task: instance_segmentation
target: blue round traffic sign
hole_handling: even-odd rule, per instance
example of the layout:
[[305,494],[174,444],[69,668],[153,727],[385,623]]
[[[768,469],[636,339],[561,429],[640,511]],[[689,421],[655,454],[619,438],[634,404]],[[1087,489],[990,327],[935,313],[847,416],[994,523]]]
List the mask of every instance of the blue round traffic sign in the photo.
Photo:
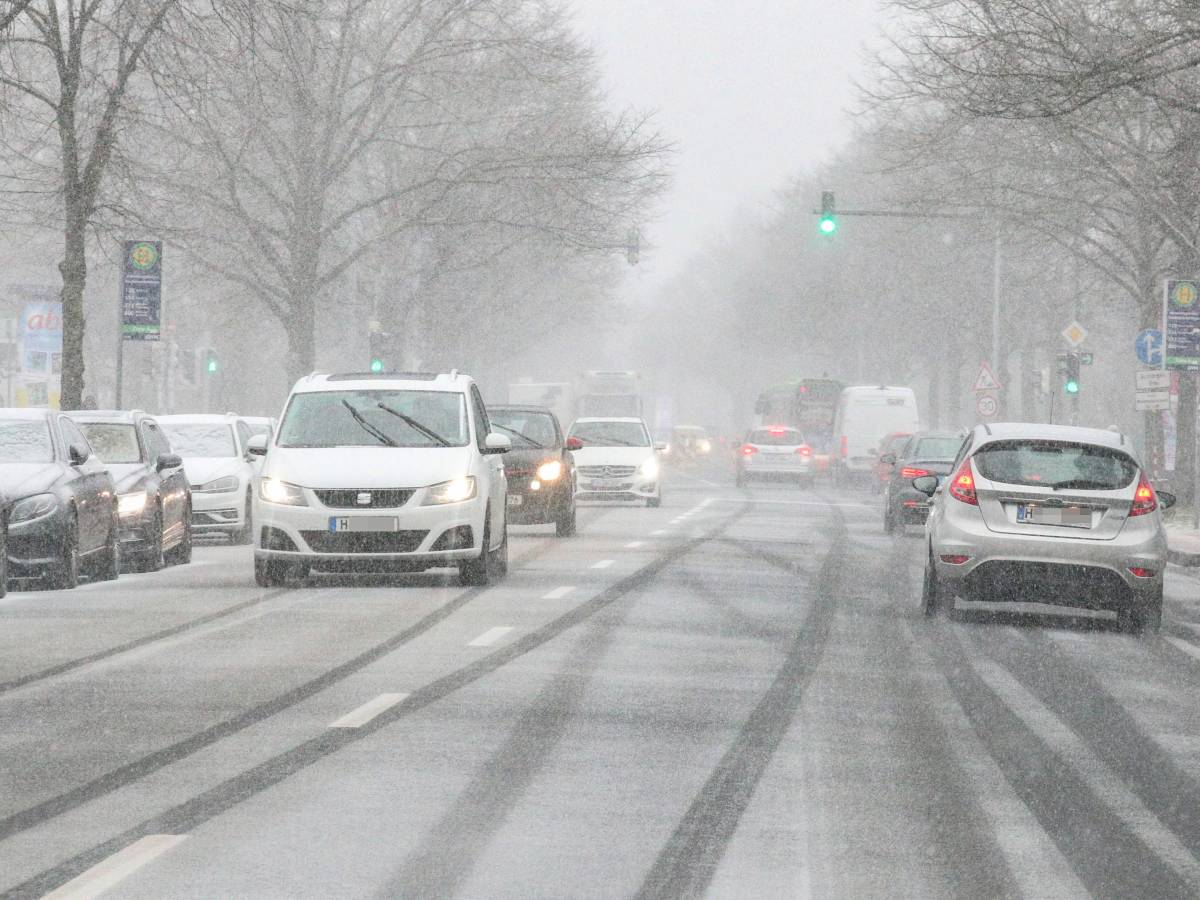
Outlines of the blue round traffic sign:
[[1144,364],[1152,366],[1161,366],[1163,361],[1163,336],[1161,330],[1150,328],[1140,330],[1135,339],[1135,350],[1138,360]]

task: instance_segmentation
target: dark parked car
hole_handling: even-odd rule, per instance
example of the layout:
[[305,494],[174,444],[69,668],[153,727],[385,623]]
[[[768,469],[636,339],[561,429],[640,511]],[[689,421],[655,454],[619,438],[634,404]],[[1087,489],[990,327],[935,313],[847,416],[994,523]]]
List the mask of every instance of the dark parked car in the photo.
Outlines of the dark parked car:
[[884,530],[889,533],[908,524],[924,523],[929,511],[929,497],[912,487],[913,479],[929,475],[940,476],[948,475],[956,455],[964,440],[962,431],[920,431],[910,436],[897,453],[885,453],[880,458],[880,466],[890,466],[890,475],[884,488]]
[[172,451],[167,437],[153,418],[139,411],[88,411],[67,413],[78,425],[113,478],[118,498],[122,567],[139,571],[156,571],[168,563],[190,562],[192,550],[191,515],[191,494],[180,456]]
[[576,507],[575,503],[576,473],[574,459],[557,418],[550,409],[523,405],[488,406],[488,416],[493,428],[510,437],[513,448],[505,454],[504,463],[508,486],[508,521],[513,524],[537,524],[554,523],[558,536],[574,535],[576,527]]
[[104,581],[117,578],[119,570],[119,532],[115,483],[80,429],[69,417],[55,410],[33,409],[1,409],[0,414],[0,492],[7,500],[7,560],[10,576],[41,577],[50,588],[74,588],[83,570]]

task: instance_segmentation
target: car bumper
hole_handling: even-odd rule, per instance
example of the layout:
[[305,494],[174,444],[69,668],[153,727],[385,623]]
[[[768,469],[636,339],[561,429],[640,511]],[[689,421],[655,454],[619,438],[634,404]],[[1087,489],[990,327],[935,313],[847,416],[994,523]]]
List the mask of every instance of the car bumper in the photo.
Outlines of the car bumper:
[[508,486],[507,514],[509,523],[516,525],[544,524],[553,522],[571,505],[572,489],[568,481],[562,481],[549,487],[544,486],[537,490],[530,489],[528,482],[510,478]]
[[643,499],[653,499],[659,497],[661,492],[659,479],[641,476],[636,474],[624,478],[610,479],[591,479],[587,481],[581,481],[575,495],[578,500],[602,501],[606,500],[623,501],[633,501]]
[[[397,508],[341,509],[321,506],[293,507],[255,501],[255,557],[304,563],[325,571],[419,571],[427,568],[453,566],[460,562],[478,558],[481,551],[487,497],[478,497],[466,502],[439,506],[405,506]],[[372,516],[395,518],[395,530],[359,532],[331,532],[331,518],[353,518]]]
[[191,521],[193,534],[213,533],[233,533],[243,528],[245,524],[245,488],[234,491],[215,493],[197,492],[193,490],[191,497]]
[[742,474],[747,477],[760,476],[782,477],[780,476],[802,477],[811,475],[815,469],[809,460],[795,462],[757,462],[751,463],[747,462],[742,464]]
[[[1128,519],[1122,533],[1112,540],[1088,540],[993,532],[961,515],[938,524],[933,550],[937,578],[968,600],[1047,603],[1112,609],[1161,594],[1167,559],[1166,539],[1160,527],[1145,527],[1139,522],[1132,530]],[[943,560],[943,556],[965,556],[969,559],[959,565]],[[1148,578],[1132,574],[1133,567],[1153,572]]]
[[10,574],[15,577],[39,575],[51,566],[58,564],[67,523],[66,509],[61,507],[50,514],[26,522],[10,523],[7,536],[6,551]]

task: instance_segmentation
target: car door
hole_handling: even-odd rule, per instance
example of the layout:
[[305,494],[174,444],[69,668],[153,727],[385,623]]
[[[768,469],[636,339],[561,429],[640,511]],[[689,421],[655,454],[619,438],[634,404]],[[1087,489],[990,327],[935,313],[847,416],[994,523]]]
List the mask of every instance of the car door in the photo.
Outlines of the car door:
[[[488,488],[491,511],[490,525],[493,535],[497,535],[503,530],[506,513],[507,491],[503,462],[503,454],[483,455],[483,462],[489,471],[489,483]],[[472,406],[477,445],[482,454],[485,449],[485,442],[491,428],[481,396],[476,385],[471,385],[470,400]]]
[[142,441],[147,453],[149,466],[156,472],[163,512],[163,527],[164,535],[172,535],[177,531],[181,530],[186,509],[187,482],[181,466],[159,471],[157,467],[158,457],[171,453],[169,442],[159,426],[151,420],[143,420],[140,426]]
[[78,466],[72,467],[76,475],[71,486],[75,495],[79,526],[79,547],[82,554],[102,547],[106,544],[113,521],[114,490],[111,478],[99,456],[95,454],[86,438],[76,424],[65,416],[58,416],[58,423],[69,462],[69,447],[77,444],[89,451],[88,459]]

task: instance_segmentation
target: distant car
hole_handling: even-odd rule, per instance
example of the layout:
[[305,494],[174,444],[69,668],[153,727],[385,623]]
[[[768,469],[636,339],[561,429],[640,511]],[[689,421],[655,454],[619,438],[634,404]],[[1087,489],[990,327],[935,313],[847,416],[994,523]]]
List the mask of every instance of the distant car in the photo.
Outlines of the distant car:
[[883,461],[888,456],[896,457],[900,452],[911,436],[911,432],[893,432],[884,436],[879,443],[877,452],[876,473],[878,483],[877,487],[879,491],[883,491],[893,474],[893,463]]
[[674,459],[698,461],[709,458],[712,450],[712,442],[706,430],[700,426],[682,425],[672,427],[669,445]]
[[508,517],[511,524],[555,524],[558,536],[570,536],[576,532],[576,471],[573,453],[569,450],[559,422],[553,412],[546,408],[527,405],[489,406],[488,415],[493,429],[507,435],[512,441],[512,449],[504,455],[504,467],[507,480],[507,501]]
[[249,425],[234,415],[200,414],[161,415],[156,419],[168,437],[171,447],[182,459],[191,491],[192,515],[192,530],[195,535],[223,534],[236,544],[250,543],[253,532],[252,509],[252,482],[256,474],[256,465],[246,446],[251,434]]
[[660,477],[660,465],[655,451],[664,445],[653,443],[643,419],[632,417],[586,417],[576,419],[568,435],[579,442],[578,448],[573,450],[578,472],[578,499],[590,500],[644,501],[648,507],[660,507],[663,495]]
[[993,424],[976,426],[957,454],[949,477],[921,476],[912,485],[932,498],[926,533],[923,603],[925,614],[953,613],[956,596],[969,600],[1042,603],[1114,611],[1124,631],[1158,630],[1161,619],[1167,543],[1161,511],[1176,502],[1172,494],[1155,491],[1124,435],[1107,430],[1038,424]]
[[0,490],[7,502],[7,564],[9,577],[40,577],[50,588],[74,588],[84,570],[104,581],[119,577],[120,554],[117,497],[113,480],[78,426],[68,416],[51,409],[1,409],[0,414]]
[[181,457],[173,451],[165,434],[153,418],[139,411],[106,411],[88,410],[67,413],[85,435],[114,481],[118,498],[122,567],[143,571],[156,571],[168,563],[188,563],[192,555],[191,494]]
[[768,426],[750,430],[737,452],[735,461],[737,486],[742,487],[752,480],[782,479],[791,480],[810,486],[814,483],[813,452],[798,429],[788,426]]
[[923,523],[928,513],[928,496],[913,487],[912,480],[926,475],[947,476],[966,435],[960,431],[923,431],[905,438],[899,451],[886,453],[881,456],[881,463],[888,465],[890,477],[885,486],[883,523],[885,532],[890,533],[909,524]]
[[508,571],[507,488],[502,455],[512,448],[511,438],[493,429],[476,383],[465,374],[451,373],[317,373],[301,379],[293,388],[271,446],[261,434],[250,441],[253,452],[266,455],[256,495],[255,579],[260,586],[273,586],[314,569],[339,572],[413,572],[440,567],[457,567],[462,584],[481,586],[503,577]]

